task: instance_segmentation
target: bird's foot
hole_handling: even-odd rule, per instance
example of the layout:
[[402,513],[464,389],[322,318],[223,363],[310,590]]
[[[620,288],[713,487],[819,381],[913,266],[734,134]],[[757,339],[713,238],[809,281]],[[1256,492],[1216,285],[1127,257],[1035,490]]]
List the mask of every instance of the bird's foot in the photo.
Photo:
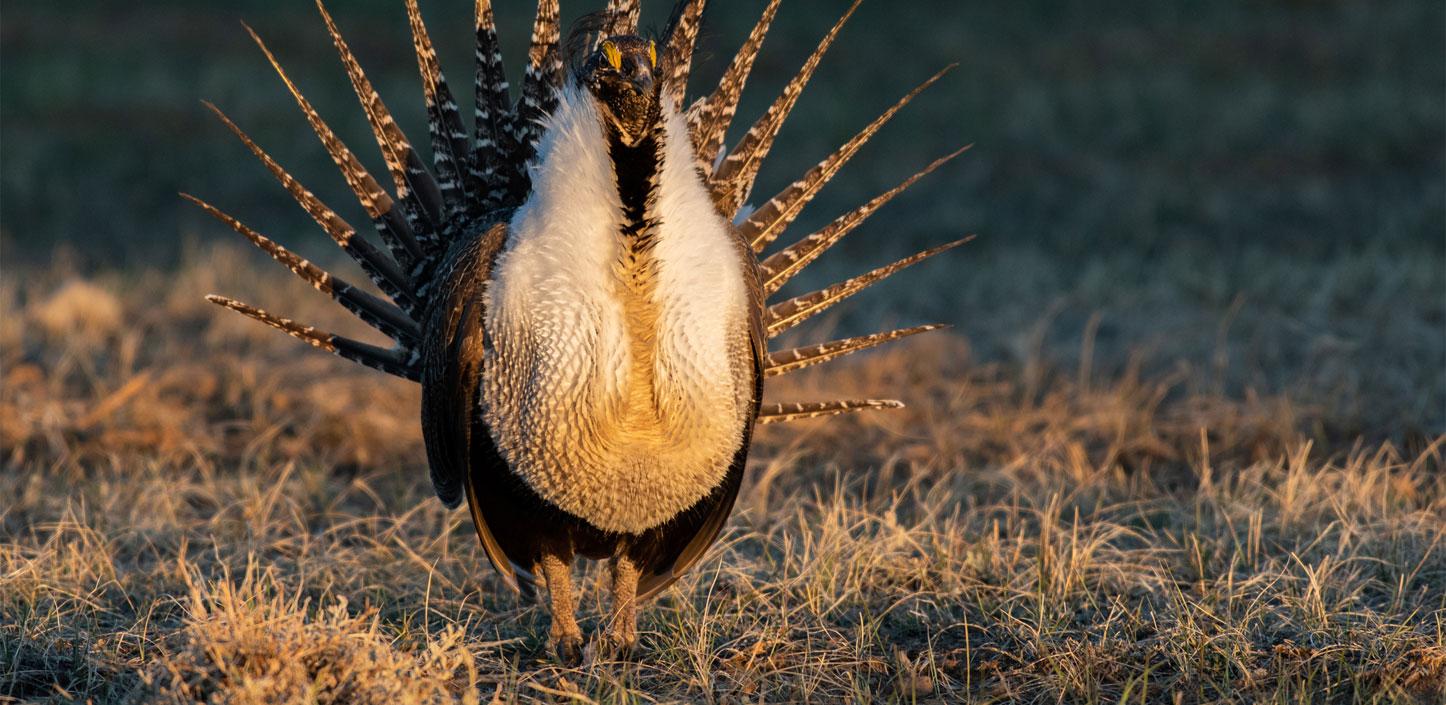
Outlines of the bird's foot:
[[614,620],[598,641],[601,655],[613,660],[628,660],[638,643],[638,626],[631,620]]
[[637,639],[635,630],[630,624],[628,628],[611,628],[607,630],[602,639],[602,646],[609,658],[616,660],[629,660],[635,649]]
[[565,666],[572,667],[581,665],[583,654],[583,639],[579,630],[560,634],[554,633],[551,638],[551,646],[559,663]]

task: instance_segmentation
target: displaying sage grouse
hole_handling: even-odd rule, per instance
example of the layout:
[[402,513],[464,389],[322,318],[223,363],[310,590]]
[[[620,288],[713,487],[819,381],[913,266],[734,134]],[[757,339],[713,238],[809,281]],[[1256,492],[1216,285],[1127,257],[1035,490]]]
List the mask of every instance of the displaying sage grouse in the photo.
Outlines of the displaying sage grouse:
[[190,199],[395,342],[385,348],[332,334],[218,295],[207,298],[331,353],[422,385],[421,419],[435,492],[449,508],[467,498],[478,535],[493,566],[513,588],[529,592],[540,577],[551,596],[553,645],[564,660],[576,659],[582,642],[570,576],[574,555],[611,560],[614,613],[606,625],[605,646],[624,650],[635,642],[636,605],[667,587],[702,556],[723,527],[738,492],[753,425],[902,405],[898,401],[867,399],[761,405],[763,380],[939,326],[926,325],[770,353],[764,343],[892,273],[960,243],[942,245],[818,291],[768,304],[769,297],[886,202],[953,154],[808,236],[759,259],[828,180],[905,104],[944,73],[930,78],[782,192],[755,208],[744,207],[761,165],[802,90],[858,2],[851,4],[779,96],[730,151],[723,140],[779,0],[772,0],[715,88],[688,103],[685,93],[704,1],[680,2],[658,40],[638,35],[638,0],[612,0],[606,9],[584,18],[565,45],[560,38],[558,0],[539,0],[520,99],[511,101],[489,0],[476,0],[475,118],[469,130],[442,72],[415,0],[406,0],[430,128],[431,170],[393,119],[324,7],[317,5],[380,147],[394,190],[389,194],[324,122],[252,31],[371,220],[383,246],[375,245],[298,182],[214,106],[213,110],[390,300],[383,299],[315,266],[199,199]]

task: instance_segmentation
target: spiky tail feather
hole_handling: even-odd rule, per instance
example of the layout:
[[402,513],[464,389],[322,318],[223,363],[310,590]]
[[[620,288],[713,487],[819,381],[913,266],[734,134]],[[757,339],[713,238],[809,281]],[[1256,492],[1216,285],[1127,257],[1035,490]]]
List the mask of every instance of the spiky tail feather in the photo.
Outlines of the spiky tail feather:
[[441,248],[440,235],[443,208],[440,188],[425,168],[362,69],[321,0],[317,0],[317,6],[359,101],[383,157],[409,226],[414,232],[422,250],[432,254]]
[[357,234],[356,230],[287,172],[216,106],[206,101],[205,104],[253,153],[293,197],[346,253],[356,260],[372,281],[393,299],[404,303],[410,308],[416,303],[410,293],[414,290],[410,279],[395,262]]
[[[899,111],[921,93],[940,79],[957,65],[952,65],[943,69],[911,91],[831,155],[777,195],[751,213],[746,221],[739,226],[740,234],[753,248],[755,252],[761,251],[786,229],[812,199],[865,144]],[[909,180],[897,190],[902,191],[914,182]],[[933,169],[925,169],[919,176],[929,173]]]
[[768,307],[765,317],[765,327],[769,338],[773,338],[835,305],[843,300],[907,267],[963,244],[973,239],[972,235],[965,238],[928,249],[871,271],[817,291],[795,297]]
[[217,295],[206,295],[207,300],[265,324],[318,348],[381,371],[415,381],[420,381],[420,371],[407,354],[399,350],[382,348],[342,336],[330,333],[281,317],[275,316],[263,310],[236,300]]
[[898,400],[876,399],[861,399],[857,400],[840,400],[821,402],[787,403],[767,404],[761,406],[756,423],[767,424],[808,419],[872,409],[895,409],[904,408],[904,403]]
[[393,207],[394,202],[323,120],[289,77],[261,38],[250,26],[243,25],[284,83],[365,211],[372,220],[380,236],[402,269],[410,269],[423,255],[409,224],[399,216]]
[[759,264],[765,293],[770,295],[776,292],[792,278],[853,230],[882,206],[922,178],[965,151],[966,147],[935,161],[900,184],[854,210],[839,217],[823,229],[768,257]]
[[473,170],[485,190],[481,208],[486,212],[500,207],[514,190],[519,188],[522,168],[507,159],[516,150],[512,113],[509,103],[509,85],[506,78],[490,0],[476,0],[474,13],[475,39],[474,101],[475,105]]
[[563,64],[560,48],[560,25],[558,0],[538,0],[522,93],[516,112],[518,117],[515,123],[517,141],[521,152],[513,157],[519,162],[526,163],[534,155],[541,128],[540,119],[550,113],[557,103],[557,90],[561,87],[563,78]]
[[785,374],[829,361],[839,357],[870,348],[905,337],[949,327],[945,324],[928,324],[919,326],[838,340],[825,343],[805,346],[768,353],[763,370],[766,376],[773,376]]
[[668,73],[663,88],[676,106],[684,105],[686,87],[691,70],[691,64],[701,24],[702,13],[706,4],[705,0],[684,0],[675,7],[674,16],[670,22],[661,64]]
[[470,163],[472,150],[468,148],[468,135],[462,124],[460,112],[439,64],[416,0],[406,0],[406,8],[424,90],[424,100],[427,113],[437,181],[450,218],[465,212],[469,201],[468,194],[480,190],[480,184],[469,184],[470,171],[467,167]]
[[692,140],[701,166],[706,174],[712,175],[723,146],[725,134],[737,110],[742,91],[750,74],[755,60],[782,0],[771,0],[743,45],[729,65],[718,85],[711,94],[696,101],[689,109],[687,118]]
[[[479,225],[465,220],[472,212],[490,212],[521,204],[530,188],[525,168],[539,138],[538,119],[554,109],[562,77],[558,0],[538,0],[521,98],[511,106],[489,0],[476,0],[475,121],[470,140],[434,52],[416,0],[407,0],[406,10],[422,79],[436,176],[427,169],[376,93],[322,3],[316,3],[380,148],[395,190],[395,199],[378,184],[312,108],[261,41],[257,40],[377,229],[388,252],[378,250],[286,172],[215,106],[208,105],[299,203],[397,305],[375,298],[294,254],[206,203],[187,197],[366,322],[397,341],[397,348],[385,349],[318,330],[224,297],[210,296],[210,300],[343,357],[411,380],[419,377],[414,349],[421,333],[417,321],[449,236]],[[686,116],[696,153],[720,211],[733,216],[744,203],[782,125],[822,58],[860,2],[855,0],[736,147],[723,158],[723,140],[780,0],[771,0],[715,88],[690,106]],[[906,104],[953,67],[947,67],[903,97],[849,141],[738,225],[756,252],[777,239],[816,194],[868,140]],[[944,157],[822,229],[765,258],[760,265],[768,295],[773,294],[889,200],[959,152]],[[771,305],[766,312],[766,334],[772,338],[905,267],[961,244],[963,240],[931,249],[826,288]],[[665,87],[677,104],[682,104],[705,1],[683,0],[675,8],[664,47]],[[785,374],[891,341],[943,327],[925,325],[769,353],[764,371],[769,376]],[[759,424],[902,406],[898,401],[868,399],[767,405],[760,410]],[[608,0],[614,33],[637,31],[638,0]]]
[[720,211],[731,218],[735,215],[750,193],[762,163],[768,154],[780,129],[829,48],[863,0],[853,0],[850,6],[820,42],[799,71],[789,82],[765,113],[749,130],[710,178],[710,185],[714,200]]
[[419,324],[396,306],[355,287],[343,279],[333,275],[246,226],[238,220],[196,197],[183,193],[182,197],[196,205],[218,220],[224,223],[318,290],[330,296],[346,309],[371,326],[399,343],[414,346],[421,339],[421,329]]

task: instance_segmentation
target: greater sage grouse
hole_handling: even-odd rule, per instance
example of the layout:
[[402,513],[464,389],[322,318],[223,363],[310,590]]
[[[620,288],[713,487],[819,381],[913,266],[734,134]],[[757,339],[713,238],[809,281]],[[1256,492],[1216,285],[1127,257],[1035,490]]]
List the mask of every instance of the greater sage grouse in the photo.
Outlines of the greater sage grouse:
[[939,326],[926,325],[770,353],[764,343],[892,273],[963,242],[945,244],[821,290],[769,304],[765,300],[890,199],[957,151],[814,233],[759,259],[812,198],[889,118],[945,72],[929,78],[802,177],[756,208],[744,207],[760,167],[801,91],[858,3],[851,4],[779,96],[730,151],[723,140],[779,0],[772,0],[715,88],[689,103],[684,95],[705,2],[683,0],[657,40],[638,35],[638,0],[611,0],[605,10],[583,18],[565,45],[560,38],[558,0],[539,0],[520,97],[510,99],[489,0],[475,1],[475,118],[469,131],[442,72],[415,0],[406,2],[430,128],[431,170],[398,127],[320,1],[318,7],[380,148],[394,189],[389,194],[319,116],[253,31],[253,35],[364,208],[383,246],[377,247],[297,181],[214,106],[207,104],[363,271],[389,301],[329,273],[198,199],[187,197],[394,342],[384,348],[337,335],[217,295],[208,299],[342,357],[422,384],[421,420],[435,492],[449,508],[466,499],[489,561],[513,588],[529,592],[540,577],[551,596],[553,645],[562,659],[575,659],[582,644],[569,572],[575,555],[610,560],[614,612],[605,631],[606,646],[625,650],[635,642],[636,606],[677,580],[713,543],[735,502],[753,425],[902,405],[899,401],[867,399],[761,405],[763,380]]

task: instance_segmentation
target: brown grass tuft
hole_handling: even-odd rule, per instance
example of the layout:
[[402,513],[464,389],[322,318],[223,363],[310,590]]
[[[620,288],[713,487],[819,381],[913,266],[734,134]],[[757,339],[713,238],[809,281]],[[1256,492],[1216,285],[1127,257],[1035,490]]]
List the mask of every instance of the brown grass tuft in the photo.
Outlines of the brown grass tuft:
[[175,702],[223,702],[238,705],[292,702],[368,705],[410,705],[442,702],[479,703],[476,668],[461,627],[448,625],[415,649],[404,649],[382,628],[376,608],[351,609],[345,597],[332,598],[324,605],[312,606],[310,600],[278,583],[273,571],[261,570],[252,562],[238,583],[227,576],[211,583],[198,579],[188,567],[180,567],[190,587],[189,612],[173,645],[156,655],[144,680],[159,699]]
[[114,335],[122,326],[122,305],[114,294],[88,281],[77,279],[71,279],[31,309],[31,317],[44,332],[56,339],[77,340],[94,343]]

